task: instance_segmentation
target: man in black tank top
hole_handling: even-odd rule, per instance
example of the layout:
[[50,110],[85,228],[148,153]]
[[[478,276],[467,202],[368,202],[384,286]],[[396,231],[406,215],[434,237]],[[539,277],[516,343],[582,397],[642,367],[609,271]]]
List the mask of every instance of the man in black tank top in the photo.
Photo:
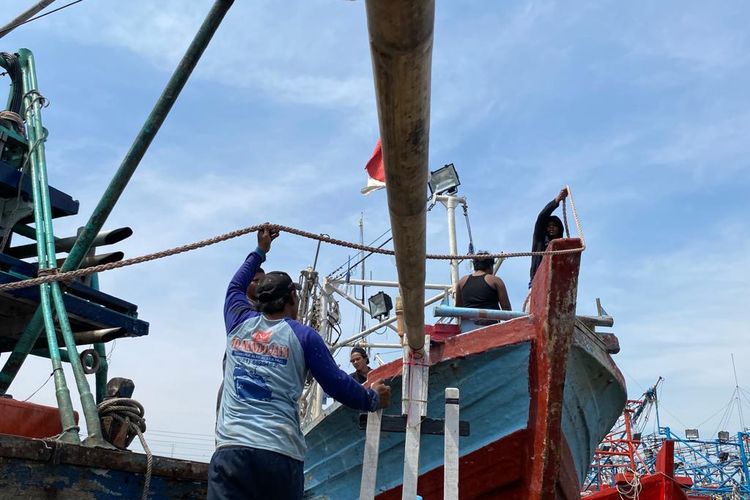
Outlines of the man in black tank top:
[[504,282],[493,274],[494,259],[479,256],[488,254],[485,252],[478,252],[477,257],[473,261],[474,272],[462,278],[457,285],[456,296],[456,306],[469,308],[503,310],[512,310]]

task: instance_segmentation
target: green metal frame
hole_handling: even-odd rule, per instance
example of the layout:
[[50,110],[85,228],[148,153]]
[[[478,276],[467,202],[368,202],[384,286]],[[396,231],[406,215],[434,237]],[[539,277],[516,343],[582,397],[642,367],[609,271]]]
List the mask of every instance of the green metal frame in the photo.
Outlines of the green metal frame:
[[[77,351],[72,331],[64,304],[62,292],[59,283],[55,282],[40,287],[44,327],[47,337],[63,431],[60,439],[67,442],[80,443],[78,433],[79,429],[75,422],[70,394],[64,375],[54,320],[55,314],[60,328],[81,400],[90,440],[95,444],[103,443],[97,409],[89,388]],[[28,151],[33,198],[39,272],[56,268],[56,253],[46,166],[46,158],[44,144],[46,133],[42,125],[40,101],[34,97],[38,89],[35,64],[33,55],[28,49],[20,49],[19,54],[19,62],[21,66],[23,79],[24,106],[27,134],[32,148]]]
[[[164,121],[199,60],[234,0],[216,0],[149,115],[65,261],[60,271],[64,272],[78,268]],[[0,394],[5,394],[42,331],[46,330],[65,439],[78,441],[77,432],[74,440],[72,434],[76,429],[73,417],[72,405],[62,369],[60,352],[55,331],[52,313],[53,305],[58,313],[58,319],[78,388],[90,437],[84,444],[103,445],[96,407],[83,372],[62,299],[63,295],[58,282],[40,285],[41,306],[37,309],[0,373]],[[27,49],[21,49],[19,53],[24,74],[24,102],[30,105],[29,117],[34,116],[33,126],[27,125],[32,152],[36,235],[40,270],[55,268],[55,250],[43,145],[44,141],[39,102],[31,99],[28,92],[37,89],[33,55]],[[106,388],[106,358],[103,344],[93,346],[105,362],[97,374],[97,399],[103,399]]]

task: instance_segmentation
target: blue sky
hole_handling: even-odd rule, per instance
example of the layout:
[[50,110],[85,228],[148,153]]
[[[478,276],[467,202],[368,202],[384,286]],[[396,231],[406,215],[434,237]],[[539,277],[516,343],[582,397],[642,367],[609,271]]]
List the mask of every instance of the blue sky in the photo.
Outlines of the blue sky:
[[[744,2],[555,2],[471,2],[456,0],[437,2],[433,60],[430,168],[453,162],[460,172],[477,248],[495,251],[528,250],[535,214],[567,183],[573,188],[588,245],[580,276],[579,313],[593,313],[596,296],[613,316],[623,351],[615,358],[627,378],[631,397],[637,397],[661,375],[666,379],[662,394],[663,417],[677,429],[698,425],[728,402],[734,386],[729,354],[734,353],[740,385],[750,386],[747,314],[750,291],[750,239],[747,218],[750,165],[750,36],[746,28],[750,7]],[[106,226],[130,225],[136,234],[118,247],[132,257],[268,220],[352,240],[357,239],[359,214],[364,212],[366,240],[381,234],[388,227],[384,192],[363,198],[364,166],[379,135],[363,2],[309,0],[281,3],[266,1],[235,3]],[[51,183],[81,200],[80,216],[55,222],[58,234],[68,234],[85,221],[212,2],[132,0],[128,2],[84,2],[16,30],[2,39],[3,51],[26,47],[36,54],[40,90],[51,101],[43,116],[50,133],[47,148]],[[103,289],[139,305],[141,317],[151,323],[150,336],[116,342],[110,374],[133,377],[151,429],[195,433],[208,439],[195,449],[180,443],[174,454],[188,456],[208,453],[223,345],[221,309],[226,283],[255,241],[253,235],[189,254],[102,275]],[[312,263],[316,244],[287,235],[277,241],[266,266],[295,273]],[[528,259],[505,262],[500,272],[518,309],[526,293]],[[32,360],[10,392],[25,399],[49,374],[48,361]],[[445,215],[436,208],[429,218],[428,248],[441,254],[447,247]],[[323,247],[319,268],[331,271],[348,257],[340,248]],[[371,261],[378,278],[395,277],[389,257]],[[448,282],[448,267],[430,263],[430,282]],[[33,400],[42,403],[55,401],[51,382]],[[20,12],[30,1],[6,0],[6,12]],[[467,248],[464,224],[459,218],[459,250]],[[353,333],[355,319],[348,316],[343,332]],[[718,422],[710,421],[701,428],[712,434]]]

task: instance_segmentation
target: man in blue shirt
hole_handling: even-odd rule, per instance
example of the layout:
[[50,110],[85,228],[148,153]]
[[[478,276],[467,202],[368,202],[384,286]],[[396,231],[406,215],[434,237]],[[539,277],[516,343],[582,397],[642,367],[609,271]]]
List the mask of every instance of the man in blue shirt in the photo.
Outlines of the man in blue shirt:
[[258,232],[258,247],[250,253],[229,284],[224,307],[225,324],[227,333],[224,384],[216,429],[217,448],[209,465],[208,499],[301,499],[304,487],[303,468],[305,445],[300,426],[298,404],[308,369],[326,393],[347,406],[364,411],[374,411],[389,405],[391,389],[380,382],[367,390],[337,366],[323,340],[315,330],[295,321],[298,305],[297,284],[284,272],[269,272],[257,286],[257,312],[249,304],[246,294],[248,286],[278,233],[265,229]]

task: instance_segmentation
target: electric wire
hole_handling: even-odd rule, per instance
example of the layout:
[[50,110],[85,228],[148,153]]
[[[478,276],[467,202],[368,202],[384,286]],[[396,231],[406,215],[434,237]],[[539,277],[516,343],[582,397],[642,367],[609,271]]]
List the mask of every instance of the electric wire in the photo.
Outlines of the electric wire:
[[[350,269],[356,266],[349,265],[352,257],[348,257],[342,264],[327,276],[331,277],[346,266]],[[391,232],[391,228],[389,228],[373,240],[369,245],[370,246],[374,245],[378,240],[390,232]],[[382,248],[386,242],[383,244],[377,248]]]
[[54,375],[53,371],[46,380],[33,392],[27,398],[23,400],[23,402],[27,402],[43,388],[44,388]]
[[42,18],[82,2],[84,0],[74,0],[74,1],[54,9],[50,10],[50,11],[31,18],[22,22],[13,25],[0,30],[0,36],[5,34],[20,26],[24,25]]

